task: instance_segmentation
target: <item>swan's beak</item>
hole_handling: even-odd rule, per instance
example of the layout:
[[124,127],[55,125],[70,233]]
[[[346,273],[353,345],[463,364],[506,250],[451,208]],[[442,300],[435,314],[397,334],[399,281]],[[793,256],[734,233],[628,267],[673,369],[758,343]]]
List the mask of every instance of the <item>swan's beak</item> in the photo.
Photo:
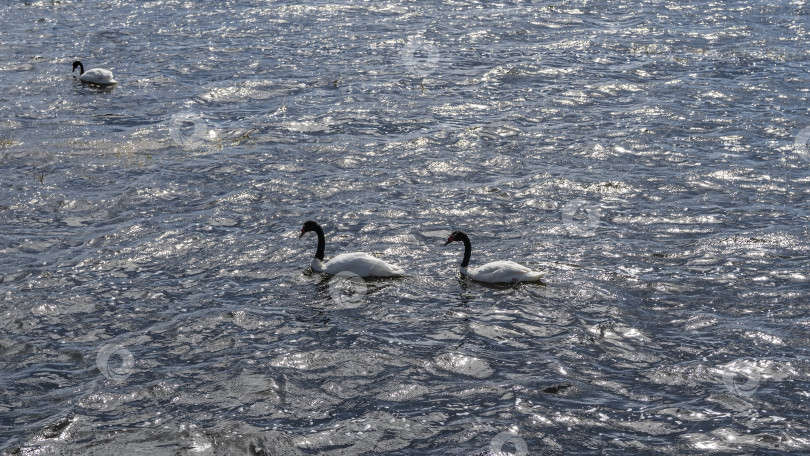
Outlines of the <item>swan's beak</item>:
[[301,234],[300,233],[299,238],[303,236],[306,232],[302,227]]
[[444,245],[446,246],[447,245],[453,242],[454,242],[454,238],[452,234],[447,240]]

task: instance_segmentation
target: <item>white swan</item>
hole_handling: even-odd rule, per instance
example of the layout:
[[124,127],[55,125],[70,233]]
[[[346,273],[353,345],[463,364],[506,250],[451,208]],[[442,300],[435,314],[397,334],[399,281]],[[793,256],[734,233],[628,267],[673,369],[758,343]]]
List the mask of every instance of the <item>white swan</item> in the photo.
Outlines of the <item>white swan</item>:
[[465,249],[464,257],[460,267],[460,273],[469,277],[474,280],[489,283],[511,283],[540,281],[544,273],[532,270],[513,261],[496,261],[485,264],[477,268],[468,270],[468,266],[471,253],[471,244],[467,235],[459,230],[451,234],[444,245],[458,241],[463,242]]
[[315,256],[310,264],[313,271],[334,275],[341,272],[349,272],[360,277],[395,277],[405,275],[404,269],[386,262],[365,253],[357,252],[340,254],[324,264],[325,239],[323,230],[316,221],[306,221],[303,226],[299,238],[309,231],[315,231],[318,237],[318,245]]
[[80,70],[80,74],[79,78],[82,82],[99,85],[113,85],[118,83],[113,77],[113,73],[109,70],[96,68],[95,69],[91,69],[86,72],[84,70],[83,64],[79,61],[73,61],[73,68],[72,72],[76,70],[77,66]]

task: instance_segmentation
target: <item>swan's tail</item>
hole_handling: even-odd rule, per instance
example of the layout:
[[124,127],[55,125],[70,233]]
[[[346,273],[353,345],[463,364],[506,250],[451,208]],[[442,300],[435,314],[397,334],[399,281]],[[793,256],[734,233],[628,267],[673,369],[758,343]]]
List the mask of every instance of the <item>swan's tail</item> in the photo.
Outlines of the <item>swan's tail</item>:
[[523,281],[531,282],[535,281],[540,281],[545,274],[545,272],[534,271],[530,271],[520,280]]

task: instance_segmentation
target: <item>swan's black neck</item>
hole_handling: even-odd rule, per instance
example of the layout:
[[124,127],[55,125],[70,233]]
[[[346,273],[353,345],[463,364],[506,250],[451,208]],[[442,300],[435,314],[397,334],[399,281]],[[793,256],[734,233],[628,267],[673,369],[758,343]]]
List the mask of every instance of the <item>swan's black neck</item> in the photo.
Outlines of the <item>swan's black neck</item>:
[[325,253],[325,238],[324,233],[322,229],[319,225],[316,225],[314,229],[318,237],[318,244],[315,256],[318,260],[323,261]]
[[462,233],[458,233],[453,236],[454,240],[458,241],[459,240],[463,242],[465,250],[463,260],[460,266],[463,267],[467,267],[469,263],[471,254],[471,244],[469,239],[466,234]]
[[77,66],[78,66],[80,70],[80,75],[83,75],[84,71],[83,64],[79,61],[75,61],[73,64],[73,68],[74,72]]

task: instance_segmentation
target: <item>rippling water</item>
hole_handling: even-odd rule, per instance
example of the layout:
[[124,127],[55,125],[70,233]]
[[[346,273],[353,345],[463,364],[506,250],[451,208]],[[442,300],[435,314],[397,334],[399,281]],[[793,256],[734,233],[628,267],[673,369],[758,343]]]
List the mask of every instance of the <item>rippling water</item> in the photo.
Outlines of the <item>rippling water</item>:
[[[384,455],[607,454],[805,454],[810,451],[810,329],[808,279],[810,168],[808,8],[805,2],[709,1],[413,2],[123,1],[10,1],[0,6],[0,227],[0,450],[5,454],[269,454]],[[400,280],[339,281],[307,271],[317,241],[297,234],[306,219],[319,220],[327,232],[327,256],[360,249],[399,264],[411,274]],[[545,284],[492,287],[460,279],[461,245],[441,246],[452,229],[467,231],[473,242],[472,265],[507,258],[547,271]],[[79,84],[69,72],[75,59],[114,71],[119,84],[109,91]]]

